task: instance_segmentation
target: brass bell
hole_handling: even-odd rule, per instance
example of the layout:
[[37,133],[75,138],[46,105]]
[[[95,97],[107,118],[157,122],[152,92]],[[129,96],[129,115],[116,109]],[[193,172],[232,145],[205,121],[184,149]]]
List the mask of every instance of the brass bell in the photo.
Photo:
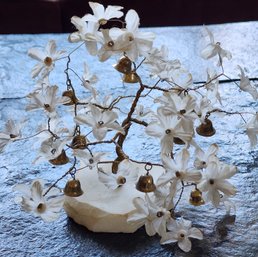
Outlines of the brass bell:
[[151,175],[147,174],[145,175],[140,176],[140,177],[136,185],[136,189],[142,192],[145,192],[146,193],[155,191],[156,187],[154,183],[153,178]]
[[137,83],[139,82],[139,78],[137,74],[136,73],[132,71],[132,72],[125,74],[124,75],[122,80],[126,83]]
[[63,92],[62,96],[70,98],[70,101],[66,103],[63,104],[65,105],[73,105],[77,103],[78,101],[78,100],[75,95],[75,93],[71,90],[67,90]]
[[82,192],[80,181],[76,179],[72,179],[74,180],[69,180],[66,184],[64,189],[64,193],[66,196],[75,197],[81,196],[83,194],[83,190]]
[[174,137],[173,142],[176,144],[180,145],[184,145],[186,143],[184,141],[177,137]]
[[68,163],[69,162],[69,158],[67,156],[65,151],[63,150],[62,150],[61,154],[56,157],[56,158],[49,160],[50,163],[54,165],[63,165]]
[[210,120],[207,118],[206,118],[203,123],[196,128],[196,131],[199,135],[207,137],[213,136],[216,132],[216,131],[212,124],[211,120]]
[[132,63],[130,59],[126,56],[124,56],[120,58],[119,62],[115,65],[112,66],[118,71],[124,74],[127,74],[131,72],[132,70]]
[[81,135],[76,135],[73,139],[71,144],[71,148],[76,149],[85,149],[87,146],[87,141],[85,136]]
[[192,205],[197,206],[203,205],[205,203],[202,197],[202,192],[198,189],[197,188],[191,192],[189,201]]

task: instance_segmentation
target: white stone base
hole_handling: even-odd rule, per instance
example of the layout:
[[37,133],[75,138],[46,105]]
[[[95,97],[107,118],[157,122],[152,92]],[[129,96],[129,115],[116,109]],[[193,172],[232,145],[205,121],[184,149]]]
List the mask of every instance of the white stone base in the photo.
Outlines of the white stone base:
[[[103,183],[98,180],[98,174],[96,168],[92,169],[93,170],[87,169],[77,171],[76,178],[80,180],[84,194],[79,197],[71,197],[65,196],[64,208],[67,213],[75,222],[84,226],[88,229],[94,232],[107,232],[116,233],[120,232],[127,233],[134,233],[139,227],[139,225],[128,224],[127,221],[128,215],[133,212],[135,208],[132,202],[135,197],[144,197],[144,193],[137,191],[134,185],[126,184],[114,190],[107,188]],[[150,172],[153,176],[155,181],[156,179],[164,170],[160,167],[154,166]],[[137,165],[140,169],[139,176],[145,174],[144,165]],[[105,172],[111,172],[111,165],[106,165],[103,167]]]

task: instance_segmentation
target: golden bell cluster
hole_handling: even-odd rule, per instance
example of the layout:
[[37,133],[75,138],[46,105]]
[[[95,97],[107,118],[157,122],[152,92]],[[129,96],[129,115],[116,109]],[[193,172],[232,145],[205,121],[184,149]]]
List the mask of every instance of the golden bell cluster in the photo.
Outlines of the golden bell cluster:
[[151,175],[148,174],[144,175],[140,176],[140,177],[136,185],[136,189],[142,192],[143,192],[147,193],[152,192],[156,190],[156,187],[154,183],[153,178]]
[[67,196],[72,197],[78,197],[82,195],[83,194],[83,190],[82,192],[80,181],[76,179],[75,179],[68,181],[65,186],[64,190],[64,194]]
[[62,150],[61,154],[56,157],[56,158],[49,160],[50,163],[54,165],[63,165],[68,163],[69,162],[69,158],[67,156],[65,151],[63,150]]
[[64,103],[64,105],[68,105],[67,106],[76,104],[78,101],[77,97],[75,95],[74,91],[70,90],[67,90],[63,92],[62,96],[67,97],[71,100],[70,101],[66,103]]
[[126,56],[124,56],[120,58],[119,62],[115,65],[113,67],[119,72],[124,74],[123,79],[122,77],[123,82],[128,83],[138,83],[139,81],[139,77],[135,71],[133,70],[132,69],[132,61]]
[[81,135],[76,135],[73,139],[71,144],[71,148],[76,149],[85,149],[87,146],[87,141],[85,136]]
[[196,132],[200,135],[205,137],[209,137],[213,136],[216,132],[215,128],[213,126],[212,121],[207,118],[206,118],[203,123],[196,128]]
[[202,192],[200,190],[196,189],[191,192],[189,201],[192,205],[197,206],[203,205],[205,203],[202,197]]
[[139,81],[139,77],[136,72],[133,71],[127,74],[124,74],[123,79],[122,77],[123,82],[128,83],[138,83]]
[[115,65],[113,65],[114,68],[121,73],[125,74],[129,74],[132,70],[132,63],[130,59],[126,56],[124,56],[120,58],[119,62]]

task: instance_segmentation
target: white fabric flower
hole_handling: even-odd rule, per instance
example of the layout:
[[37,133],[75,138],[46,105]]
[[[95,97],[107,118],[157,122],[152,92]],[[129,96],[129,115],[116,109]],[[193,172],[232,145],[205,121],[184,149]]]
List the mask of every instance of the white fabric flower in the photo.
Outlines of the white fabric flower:
[[155,197],[154,201],[156,205],[161,206],[162,206],[168,210],[171,210],[174,206],[174,201],[173,201],[175,194],[176,196],[177,187],[176,183],[170,183],[163,186],[160,186],[157,181],[155,184],[156,185],[156,189],[154,192],[154,197]]
[[177,242],[179,248],[185,252],[189,252],[192,248],[192,244],[189,238],[195,238],[201,240],[203,239],[203,235],[201,231],[199,229],[195,228],[192,227],[191,221],[186,220],[182,218],[179,220],[172,220],[172,218],[168,224],[167,223],[167,228],[169,231],[162,236],[161,240],[161,244],[167,244]]
[[174,70],[180,68],[181,64],[179,60],[169,60],[168,48],[166,46],[162,45],[160,49],[154,48],[151,49],[145,57],[146,58],[144,62],[144,64],[146,64],[150,71],[150,76],[154,78],[158,77],[163,81],[171,81],[172,79],[172,75]]
[[250,143],[251,148],[253,148],[257,145],[258,139],[257,141],[258,131],[258,111],[245,125],[246,132],[248,136]]
[[84,63],[84,72],[82,77],[82,81],[83,81],[82,85],[91,92],[93,97],[96,98],[97,94],[98,94],[96,90],[92,85],[96,83],[97,83],[98,79],[96,75],[91,74],[91,73],[87,64],[88,63]]
[[145,225],[146,233],[150,236],[154,236],[157,232],[160,236],[161,235],[166,231],[166,224],[169,219],[171,219],[171,215],[169,211],[166,209],[155,204],[150,198],[148,194],[145,195],[145,200],[140,197],[138,197],[134,198],[133,203],[136,209],[133,213],[128,216],[127,222],[134,224]]
[[214,206],[218,207],[221,200],[220,192],[221,194],[221,192],[225,194],[227,196],[232,196],[236,194],[236,188],[230,183],[227,180],[235,174],[237,170],[235,166],[231,165],[227,165],[222,163],[220,163],[217,161],[212,161],[210,162],[209,162],[207,167],[203,173],[201,174],[203,174],[201,182],[197,186],[199,190],[200,190],[207,193],[204,195],[206,202],[211,201]]
[[44,196],[43,186],[44,186],[43,182],[39,180],[35,180],[31,186],[23,184],[19,184],[14,187],[14,190],[21,192],[24,196],[16,198],[16,202],[21,205],[22,209],[28,212],[33,214],[34,216],[42,218],[46,222],[50,222],[56,220],[59,216],[60,211],[63,205],[64,198],[63,195],[60,195],[60,190],[53,188],[48,192],[46,196]]
[[66,143],[67,142],[59,139],[51,138],[46,139],[48,140],[43,141],[40,147],[39,152],[37,157],[34,161],[33,163],[38,163],[42,161],[49,160],[47,161],[52,160],[56,158],[61,154]]
[[0,153],[4,150],[5,146],[10,142],[14,141],[17,139],[21,138],[21,130],[22,124],[15,124],[13,120],[8,120],[5,125],[5,130],[1,132],[0,133]]
[[152,113],[151,109],[147,107],[146,107],[143,105],[140,104],[136,106],[134,114],[136,115],[136,118],[143,118],[147,116]]
[[206,117],[207,113],[213,109],[214,109],[213,105],[209,99],[205,96],[202,96],[200,100],[197,101],[197,104],[195,108],[195,112],[198,116],[202,124],[203,122],[204,124]]
[[114,112],[109,110],[105,111],[101,110],[97,107],[91,104],[90,109],[90,113],[89,113],[78,115],[74,118],[75,122],[79,124],[86,124],[92,127],[94,137],[98,140],[103,140],[105,137],[109,129],[119,131],[117,132],[124,133],[124,130],[116,121],[118,117],[117,113]]
[[191,73],[186,69],[182,67],[172,70],[171,75],[170,83],[174,85],[174,88],[177,88],[178,90],[187,89],[192,86],[193,82],[193,78]]
[[222,48],[220,42],[215,42],[214,37],[211,31],[206,27],[205,28],[210,40],[210,43],[203,49],[201,53],[201,57],[205,59],[209,59],[213,57],[218,55],[219,59],[218,65],[220,66],[222,64],[222,60],[225,56],[229,61],[232,57],[232,56],[230,52]]
[[139,57],[137,56],[146,55],[147,52],[151,50],[155,36],[155,34],[151,32],[144,32],[140,31],[138,27],[139,27],[140,21],[139,17],[136,11],[131,9],[127,13],[125,18],[126,26],[126,30],[127,38],[130,40],[131,44],[130,49],[126,51],[126,55],[133,61],[134,61]]
[[190,155],[187,149],[183,149],[179,152],[177,152],[173,159],[166,156],[163,156],[163,161],[164,169],[166,170],[165,174],[161,175],[158,179],[156,183],[157,186],[162,186],[170,182],[176,187],[177,183],[181,181],[186,182],[199,182],[202,177],[202,175],[199,171],[189,168],[188,165],[190,157]]
[[213,144],[205,151],[204,152],[201,148],[197,148],[195,152],[195,159],[194,164],[195,168],[199,169],[203,169],[207,167],[208,163],[211,161],[216,161],[217,157],[216,156],[217,153],[219,148],[218,148],[217,144]]
[[89,169],[93,169],[98,163],[99,162],[107,155],[107,153],[101,152],[96,152],[92,155],[86,150],[74,149],[73,151],[73,155],[76,156],[80,160],[82,168],[83,167],[88,167]]
[[[49,139],[53,137],[53,134],[60,138],[61,137],[72,137],[74,132],[74,128],[73,127],[73,131],[69,131],[69,130],[61,119],[57,117],[53,118],[51,118],[47,125],[46,124],[40,125],[38,129],[37,130],[38,132],[42,131],[42,132],[35,136],[41,143],[44,141]],[[48,130],[50,127],[51,132]]]
[[99,34],[98,30],[99,26],[100,25],[94,22],[87,22],[83,16],[82,18],[75,16],[74,15],[71,19],[71,23],[77,28],[77,31],[70,34],[68,38],[69,42],[77,42],[84,41],[85,43],[86,48],[91,55],[96,55],[98,50],[97,43],[97,39]]
[[61,57],[62,57],[65,52],[66,51],[57,51],[56,46],[56,44],[54,40],[50,40],[46,46],[44,51],[41,51],[43,50],[37,48],[33,48],[29,49],[28,54],[30,57],[40,62],[34,66],[32,70],[32,77],[34,78],[38,76],[41,72],[42,77],[46,77],[53,70],[54,66],[54,62]]
[[93,16],[92,14],[87,14],[84,16],[84,20],[87,21],[91,21],[97,23],[99,23],[100,25],[104,25],[108,22],[107,21],[113,18],[119,18],[123,16],[123,12],[120,10],[124,8],[120,6],[110,5],[109,4],[105,10],[104,6],[96,2],[89,2],[89,6],[90,6],[93,12]]
[[156,64],[154,63],[160,62],[160,63],[168,61],[169,55],[169,50],[167,46],[163,45],[159,49],[155,47],[152,48],[145,56],[146,60],[145,58],[144,62],[146,64],[151,66]]
[[166,115],[170,115],[175,116],[180,120],[182,126],[185,131],[193,131],[193,121],[198,118],[197,114],[194,111],[194,110],[196,106],[196,102],[195,98],[189,95],[181,96],[175,93],[171,92],[165,92],[162,97],[156,99],[155,101],[164,104],[161,108],[162,112]]
[[252,96],[255,101],[258,100],[258,93],[257,89],[253,86],[251,86],[249,78],[245,75],[244,71],[239,65],[238,68],[239,68],[241,73],[240,76],[240,84],[239,86],[241,90],[247,92]]
[[50,117],[55,117],[56,115],[56,106],[62,104],[69,102],[71,100],[67,97],[57,97],[56,95],[58,90],[58,86],[45,86],[47,87],[42,87],[42,90],[39,90],[35,92],[31,93],[27,96],[30,100],[30,104],[26,107],[26,111],[31,111],[39,109],[43,109],[47,114]]
[[205,87],[205,88],[207,91],[206,95],[209,100],[213,103],[214,103],[218,100],[221,105],[222,103],[221,98],[219,90],[219,80],[218,80],[216,71],[211,69],[207,69],[207,81]]
[[180,121],[176,116],[166,115],[163,114],[162,109],[159,108],[158,111],[157,120],[150,122],[146,128],[145,131],[148,135],[160,138],[161,148],[161,154],[165,154],[170,155],[173,148],[173,141],[175,137],[179,138],[185,142],[186,143],[190,142],[192,138],[192,131],[184,131],[181,125]]
[[108,29],[103,29],[101,30],[102,34],[102,40],[99,41],[102,45],[100,49],[98,51],[98,55],[99,59],[101,62],[105,61],[113,55],[118,54],[120,55],[129,50],[132,43],[130,39],[126,33],[118,28],[111,28],[110,30]]
[[113,190],[114,190],[124,185],[135,184],[137,180],[139,170],[134,166],[132,162],[126,159],[119,163],[117,173],[115,174],[111,172],[108,173],[104,172],[102,168],[98,168],[98,176],[100,181],[107,187]]

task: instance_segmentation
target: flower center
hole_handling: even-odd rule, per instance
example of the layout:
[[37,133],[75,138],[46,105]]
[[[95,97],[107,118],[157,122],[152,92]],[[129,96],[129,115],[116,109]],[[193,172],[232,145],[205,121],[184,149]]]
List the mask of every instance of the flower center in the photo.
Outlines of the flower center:
[[186,111],[187,110],[183,109],[178,112],[182,115],[186,113]]
[[122,176],[119,176],[117,179],[117,183],[120,184],[125,184],[126,182],[126,178]]
[[130,42],[134,40],[134,37],[133,36],[129,36],[128,39]]
[[44,108],[47,110],[51,109],[50,108],[50,105],[48,104],[44,104]]
[[98,22],[100,25],[104,25],[107,24],[107,20],[103,18],[98,21]]
[[159,212],[158,211],[156,215],[157,217],[161,217],[165,214],[161,211],[160,211]]
[[46,57],[44,60],[44,64],[49,67],[50,66],[52,65],[52,61],[53,62],[51,57]]
[[178,179],[179,177],[180,179],[181,175],[180,171],[176,171],[176,172],[175,174]]
[[210,179],[209,181],[210,185],[213,185],[215,183],[214,179]]
[[171,129],[166,129],[165,133],[168,134],[172,133],[171,132]]
[[114,41],[110,40],[112,41],[110,41],[107,43],[108,47],[113,47],[114,45]]
[[105,123],[102,121],[98,121],[98,125],[101,126]]
[[180,233],[180,238],[183,239],[184,239],[185,235],[182,233]]
[[37,207],[37,211],[40,213],[43,213],[46,209],[46,205],[44,203],[40,203]]

